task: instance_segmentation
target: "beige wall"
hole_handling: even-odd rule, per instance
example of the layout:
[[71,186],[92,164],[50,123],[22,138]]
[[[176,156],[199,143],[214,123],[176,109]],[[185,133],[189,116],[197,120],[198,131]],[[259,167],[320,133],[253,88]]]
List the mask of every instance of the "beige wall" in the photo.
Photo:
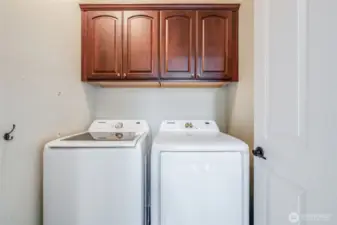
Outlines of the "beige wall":
[[[141,118],[148,119],[155,131],[162,119],[182,119],[186,118],[207,119],[216,119],[222,128],[250,143],[252,142],[252,36],[252,9],[251,0],[233,1],[183,1],[188,2],[211,3],[242,2],[240,13],[240,72],[241,80],[239,84],[220,89],[98,89],[80,82],[80,13],[77,0],[0,0],[0,136],[15,123],[18,127],[13,141],[6,143],[0,138],[0,225],[35,225],[42,224],[41,207],[41,177],[42,169],[41,156],[43,145],[48,141],[57,137],[58,133],[62,135],[82,130],[96,117],[108,117]],[[132,3],[149,2],[155,3],[167,1],[119,1]],[[184,3],[176,0],[169,2]]]
[[239,61],[239,65],[240,82],[230,85],[228,91],[228,99],[229,101],[227,106],[228,112],[228,131],[230,134],[243,140],[249,144],[250,148],[253,148],[254,136],[254,113],[253,109],[254,105],[253,77],[254,63],[254,35],[253,0],[244,0],[240,10],[240,18],[239,41],[240,46],[239,53],[240,58]]

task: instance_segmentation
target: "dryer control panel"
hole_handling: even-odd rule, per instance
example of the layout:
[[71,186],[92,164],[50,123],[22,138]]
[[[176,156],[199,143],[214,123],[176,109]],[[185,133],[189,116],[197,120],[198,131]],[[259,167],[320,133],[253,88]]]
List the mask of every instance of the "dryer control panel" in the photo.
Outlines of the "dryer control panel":
[[167,121],[163,121],[161,125],[160,132],[165,131],[201,131],[205,132],[206,131],[219,132],[219,129],[215,121],[209,120],[211,121],[201,120],[165,120]]

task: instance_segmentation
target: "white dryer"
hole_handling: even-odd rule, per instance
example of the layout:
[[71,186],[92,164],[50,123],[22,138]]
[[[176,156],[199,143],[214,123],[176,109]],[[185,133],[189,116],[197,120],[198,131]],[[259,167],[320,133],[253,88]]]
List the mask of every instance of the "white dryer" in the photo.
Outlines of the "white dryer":
[[58,139],[47,144],[44,151],[43,193],[44,207],[44,225],[109,225],[113,224],[120,225],[145,225],[147,212],[147,177],[147,162],[151,146],[149,125],[144,121],[124,121],[98,120],[93,122],[88,131],[67,137]]
[[249,225],[249,154],[248,145],[235,138],[220,132],[217,124],[213,121],[164,121],[156,138],[153,143],[151,158],[151,225]]

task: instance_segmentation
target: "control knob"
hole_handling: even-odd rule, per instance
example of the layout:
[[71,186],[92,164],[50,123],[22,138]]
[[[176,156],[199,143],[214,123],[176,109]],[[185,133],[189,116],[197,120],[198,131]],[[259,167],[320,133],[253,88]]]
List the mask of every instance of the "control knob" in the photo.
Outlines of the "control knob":
[[124,127],[122,126],[124,126],[122,122],[120,122],[116,124],[115,127],[116,129],[120,129]]

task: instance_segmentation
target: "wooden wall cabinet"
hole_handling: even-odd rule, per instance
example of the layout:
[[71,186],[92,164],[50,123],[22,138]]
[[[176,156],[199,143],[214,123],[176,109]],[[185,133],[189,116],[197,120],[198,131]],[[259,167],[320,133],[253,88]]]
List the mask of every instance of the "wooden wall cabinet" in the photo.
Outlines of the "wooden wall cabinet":
[[160,34],[161,38],[160,43],[160,49],[161,71],[160,77],[164,80],[192,80],[196,78],[195,62],[196,58],[196,11],[178,10],[173,11],[160,11]]
[[233,77],[236,81],[237,74],[234,74],[233,67],[235,67],[235,60],[233,63],[233,55],[234,45],[232,45],[233,41],[233,34],[232,11],[197,11],[197,36],[198,40],[197,45],[197,78],[203,80],[232,80]]
[[158,25],[159,11],[88,11],[83,18],[83,45],[82,52],[83,56],[82,75],[82,80],[92,80],[96,81],[103,80],[146,80],[157,79],[159,66],[158,63]]
[[202,82],[210,86],[209,82],[229,82],[238,81],[238,4],[183,5],[175,4],[166,5],[150,4],[145,5],[81,4],[82,14],[82,80],[89,82],[111,82],[132,82],[133,86],[139,82],[155,82],[160,84],[177,83],[182,87],[184,83],[189,85],[202,86]]
[[159,70],[158,59],[158,54],[159,50],[158,43],[159,38],[158,33],[159,11],[124,11],[123,30],[123,79],[132,80],[144,79],[145,80],[157,79]]
[[109,11],[101,12],[92,11],[87,13],[86,21],[87,27],[84,27],[85,31],[85,38],[83,41],[83,68],[83,78],[89,80],[117,80],[121,78],[121,66],[122,60],[121,56],[122,50],[122,32],[121,28],[122,20],[122,12]]

